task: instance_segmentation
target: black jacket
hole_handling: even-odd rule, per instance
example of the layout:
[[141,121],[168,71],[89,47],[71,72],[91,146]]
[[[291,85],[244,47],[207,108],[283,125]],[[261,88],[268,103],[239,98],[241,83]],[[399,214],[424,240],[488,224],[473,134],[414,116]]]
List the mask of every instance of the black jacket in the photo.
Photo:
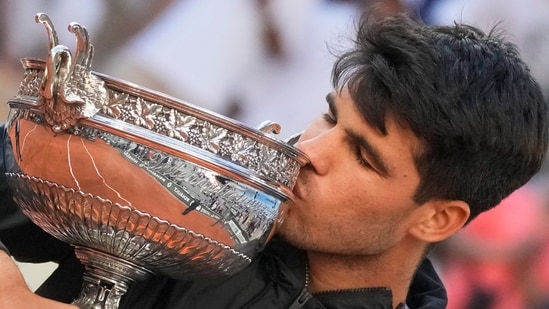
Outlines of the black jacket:
[[[122,302],[128,308],[197,308],[305,308],[309,309],[318,308],[334,309],[339,308],[392,308],[392,296],[391,291],[385,288],[374,288],[351,291],[343,291],[315,294],[301,306],[297,300],[302,294],[305,283],[305,253],[274,239],[254,262],[243,271],[229,278],[218,280],[185,282],[159,277],[151,280],[147,283],[136,285]],[[419,269],[412,284],[407,302],[408,308],[434,309],[446,308],[446,293],[430,262],[426,259]],[[159,297],[150,297],[151,292]]]
[[[134,283],[121,300],[120,308],[159,309],[166,308],[225,309],[256,308],[267,309],[271,308],[312,309],[374,308],[379,309],[392,308],[392,295],[390,290],[383,287],[321,293],[311,295],[305,290],[305,254],[298,250],[278,240],[273,240],[261,254],[244,270],[230,277],[211,280],[180,281],[163,276],[156,276],[146,280]],[[430,262],[424,259],[414,278],[408,295],[407,306],[413,309],[441,309],[446,307],[446,293]],[[60,266],[46,282],[36,291],[40,295],[65,302],[69,302],[78,296],[83,268],[73,255],[69,254],[65,259],[60,260]]]

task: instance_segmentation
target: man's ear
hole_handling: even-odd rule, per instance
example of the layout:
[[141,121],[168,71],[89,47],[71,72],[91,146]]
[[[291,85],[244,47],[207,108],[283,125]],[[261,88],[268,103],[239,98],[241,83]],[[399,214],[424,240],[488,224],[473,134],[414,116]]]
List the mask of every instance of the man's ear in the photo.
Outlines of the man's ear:
[[418,239],[431,243],[439,242],[451,236],[460,230],[464,226],[468,219],[470,214],[470,210],[469,206],[466,202],[458,200],[450,201],[431,201],[417,208],[414,217],[414,222],[408,231],[413,236]]

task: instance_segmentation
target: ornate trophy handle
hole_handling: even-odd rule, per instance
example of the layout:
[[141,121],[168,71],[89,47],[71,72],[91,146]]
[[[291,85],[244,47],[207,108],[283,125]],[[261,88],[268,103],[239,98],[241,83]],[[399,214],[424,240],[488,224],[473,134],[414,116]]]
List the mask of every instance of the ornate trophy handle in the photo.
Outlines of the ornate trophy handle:
[[57,133],[70,129],[76,125],[79,119],[91,117],[97,113],[103,105],[108,104],[108,95],[106,87],[103,81],[92,74],[90,69],[93,55],[93,47],[89,41],[89,36],[86,28],[76,23],[71,23],[68,30],[76,35],[76,51],[74,57],[66,46],[58,44],[58,37],[52,22],[46,14],[38,13],[35,18],[36,22],[44,25],[48,34],[50,50],[46,62],[44,77],[40,86],[40,99],[38,104],[52,130]]
[[35,17],[36,24],[37,23],[42,23],[45,27],[48,34],[50,46],[48,47],[51,49],[56,46],[58,45],[58,37],[53,24],[51,20],[47,14],[43,13],[37,13]]
[[278,134],[281,132],[281,126],[279,123],[267,120],[267,121],[262,122],[257,129],[265,133],[269,133]]

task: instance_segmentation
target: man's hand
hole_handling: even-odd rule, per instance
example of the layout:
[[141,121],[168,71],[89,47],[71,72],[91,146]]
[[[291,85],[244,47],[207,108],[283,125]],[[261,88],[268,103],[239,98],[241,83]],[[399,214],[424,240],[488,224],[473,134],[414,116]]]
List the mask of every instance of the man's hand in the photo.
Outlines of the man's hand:
[[22,275],[14,261],[4,251],[0,250],[0,308],[23,309],[45,309],[77,309],[76,306],[66,304],[50,300],[39,296],[33,293],[28,287]]

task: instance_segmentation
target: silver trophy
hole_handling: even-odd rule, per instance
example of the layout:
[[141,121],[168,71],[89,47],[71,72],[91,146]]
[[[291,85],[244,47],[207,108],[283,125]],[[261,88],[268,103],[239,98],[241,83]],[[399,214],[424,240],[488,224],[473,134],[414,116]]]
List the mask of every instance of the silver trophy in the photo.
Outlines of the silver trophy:
[[81,308],[117,308],[121,297],[132,282],[144,279],[154,273],[185,279],[230,275],[247,266],[269,240],[283,216],[300,168],[308,162],[307,157],[289,143],[272,137],[280,130],[279,124],[267,122],[256,130],[233,120],[158,92],[91,71],[93,51],[86,29],[77,23],[70,23],[68,30],[76,35],[75,53],[59,43],[55,28],[46,14],[38,13],[35,20],[46,27],[50,48],[46,60],[23,59],[24,75],[18,94],[8,101],[10,108],[7,124],[7,147],[16,164],[8,167],[7,177],[16,202],[29,218],[48,233],[74,246],[76,254],[85,267],[84,281],[80,295],[73,303]]

